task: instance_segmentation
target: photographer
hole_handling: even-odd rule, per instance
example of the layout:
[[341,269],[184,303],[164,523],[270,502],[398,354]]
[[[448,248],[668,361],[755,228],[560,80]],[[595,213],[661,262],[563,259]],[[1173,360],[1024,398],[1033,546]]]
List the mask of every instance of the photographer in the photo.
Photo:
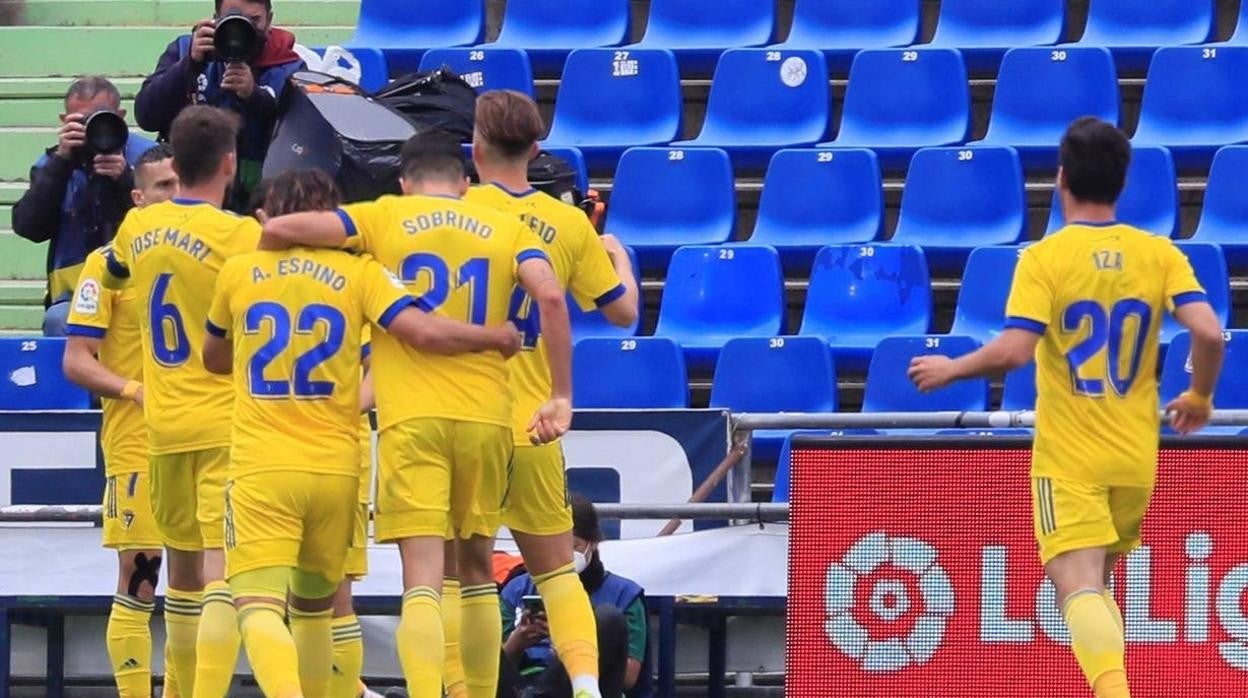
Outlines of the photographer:
[[[158,61],[155,71],[145,80],[136,99],[137,123],[146,130],[157,132],[164,141],[173,120],[184,108],[193,104],[205,104],[236,112],[243,118],[238,147],[238,173],[226,207],[243,214],[251,192],[259,182],[263,163],[277,116],[281,95],[288,78],[305,67],[293,49],[295,38],[289,31],[272,27],[272,0],[216,0],[214,17],[197,23],[190,34],[181,36],[170,43]],[[234,23],[228,37],[216,35],[226,21]]]
[[[132,165],[154,144],[148,139],[128,133],[122,121],[103,114],[109,112],[124,119],[125,111],[120,108],[120,93],[108,79],[96,76],[84,76],[75,80],[68,89],[57,142],[32,166],[29,187],[12,209],[12,225],[16,234],[33,242],[48,242],[47,258],[48,290],[45,300],[44,335],[64,336],[70,297],[88,253],[111,240],[125,214],[133,205],[131,194],[134,184]],[[99,152],[88,144],[88,118],[93,122],[92,131],[99,142],[101,127],[105,127],[106,152]]]

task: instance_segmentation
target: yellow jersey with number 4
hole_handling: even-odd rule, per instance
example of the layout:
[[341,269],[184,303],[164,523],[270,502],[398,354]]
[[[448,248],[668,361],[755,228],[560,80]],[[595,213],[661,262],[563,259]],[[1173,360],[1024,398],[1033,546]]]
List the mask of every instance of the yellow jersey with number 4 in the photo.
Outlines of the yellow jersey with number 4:
[[111,286],[132,285],[140,305],[145,413],[153,456],[229,446],[233,392],[229,378],[209,373],[203,366],[202,355],[207,314],[217,276],[228,258],[256,249],[262,229],[256,220],[229,213],[203,201],[176,199],[129,211],[109,250],[108,268]]
[[1032,475],[1112,486],[1151,487],[1154,481],[1159,440],[1159,403],[1156,373],[1162,315],[1186,303],[1207,300],[1186,257],[1171,241],[1119,223],[1104,225],[1073,224],[1021,251],[1006,311],[1006,327],[1026,329],[1042,336],[1036,352],[1037,406]]
[[234,476],[279,470],[355,476],[360,475],[359,396],[362,326],[371,322],[384,327],[414,302],[402,285],[376,261],[335,250],[297,248],[286,252],[258,251],[232,258],[226,263],[218,279],[206,326],[208,333],[233,341],[234,410],[231,461]]
[[[547,259],[539,239],[515,217],[481,205],[454,198],[427,196],[385,196],[376,201],[345,206],[338,211],[348,234],[347,248],[367,251],[398,276],[423,310],[478,325],[495,326],[505,323],[519,264],[531,258]],[[382,333],[372,339],[373,368],[380,430],[413,418],[439,418],[511,426],[512,402],[505,361],[497,351],[446,356],[424,353]]]
[[[106,265],[105,247],[88,254],[75,289],[69,312],[67,335],[100,339],[99,362],[121,378],[142,381],[142,354],[135,349],[141,344],[137,298],[134,288],[114,290],[103,287]],[[101,448],[104,454],[106,477],[148,471],[148,437],[142,409],[132,400],[102,398]]]
[[[535,189],[514,194],[495,183],[471,188],[466,199],[519,217],[543,243],[559,282],[582,309],[589,310],[611,303],[626,291],[594,228],[582,211]],[[514,290],[509,309],[509,318],[523,334],[522,352],[508,362],[511,386],[516,398],[513,414],[513,432],[516,445],[531,446],[526,434],[527,426],[538,408],[549,399],[552,386],[545,345],[541,335],[540,316],[531,299],[521,287]]]

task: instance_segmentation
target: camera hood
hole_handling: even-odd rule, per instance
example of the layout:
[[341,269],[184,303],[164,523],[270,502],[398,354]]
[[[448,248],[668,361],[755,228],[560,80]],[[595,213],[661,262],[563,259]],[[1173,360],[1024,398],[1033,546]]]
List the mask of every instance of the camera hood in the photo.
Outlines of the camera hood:
[[213,38],[215,59],[227,62],[247,62],[258,56],[264,46],[264,36],[249,18],[238,14],[231,14],[217,20]]
[[128,139],[128,127],[124,119],[115,112],[107,110],[101,110],[88,115],[84,121],[86,146],[92,154],[111,154],[121,152],[124,148]]

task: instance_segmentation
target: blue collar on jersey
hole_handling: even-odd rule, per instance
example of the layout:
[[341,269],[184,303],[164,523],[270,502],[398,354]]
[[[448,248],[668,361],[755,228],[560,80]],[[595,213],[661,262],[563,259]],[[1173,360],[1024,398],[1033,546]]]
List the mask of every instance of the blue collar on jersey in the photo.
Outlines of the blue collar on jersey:
[[187,198],[175,197],[170,200],[175,204],[186,206],[194,205],[209,204],[209,202],[202,200]]
[[522,198],[537,193],[537,189],[532,187],[522,192],[516,192],[509,189],[498,182],[492,181],[490,184],[512,197],[517,198]]
[[1070,225],[1074,225],[1090,227],[1109,227],[1117,225],[1121,223],[1113,219],[1112,221],[1098,222],[1074,221],[1067,224]]

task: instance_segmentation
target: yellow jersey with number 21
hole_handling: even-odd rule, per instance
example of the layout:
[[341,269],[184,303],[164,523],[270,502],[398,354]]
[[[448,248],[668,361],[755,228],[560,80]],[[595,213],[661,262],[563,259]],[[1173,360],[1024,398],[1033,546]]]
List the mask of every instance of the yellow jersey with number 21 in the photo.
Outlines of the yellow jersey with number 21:
[[1006,327],[1033,331],[1042,336],[1036,352],[1037,405],[1032,474],[1037,477],[1074,480],[1108,486],[1151,487],[1155,480],[1160,421],[1156,371],[1162,315],[1186,303],[1207,300],[1186,257],[1171,241],[1120,223],[1104,225],[1072,224],[1021,251],[1006,311]]

